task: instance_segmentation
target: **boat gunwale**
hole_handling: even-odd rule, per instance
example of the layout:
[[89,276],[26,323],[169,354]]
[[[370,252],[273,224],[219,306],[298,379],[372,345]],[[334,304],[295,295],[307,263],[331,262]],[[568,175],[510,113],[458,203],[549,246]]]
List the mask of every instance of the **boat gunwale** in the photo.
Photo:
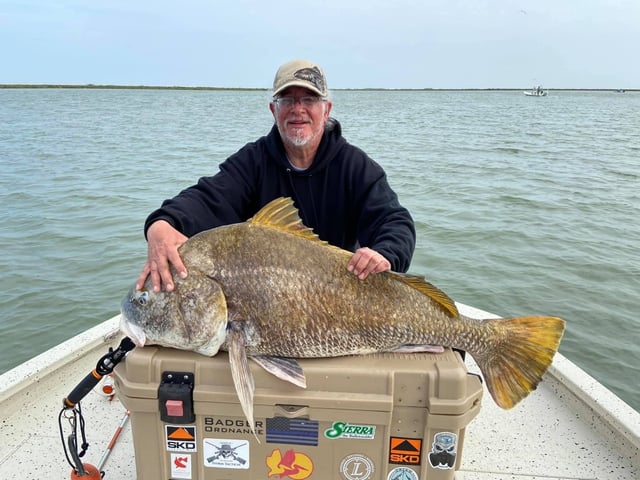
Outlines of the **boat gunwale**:
[[[0,375],[0,404],[9,403],[33,386],[53,373],[63,369],[76,360],[85,356],[91,352],[109,344],[119,335],[118,328],[120,315],[117,315],[72,337]],[[96,363],[106,351],[101,353],[97,351]]]
[[[632,455],[640,457],[640,414],[610,390],[575,364],[558,352],[543,380],[551,385],[563,404],[571,411],[609,439],[623,437],[629,444],[621,446]],[[5,404],[5,414],[11,409],[11,405],[20,405],[21,399],[30,388],[51,374],[68,366],[78,359],[96,351],[96,363],[105,352],[98,350],[114,342],[119,335],[118,330],[120,314],[109,319],[71,338],[14,368],[0,375],[0,404]],[[480,319],[499,318],[495,315],[464,304],[457,303],[460,312],[467,316]]]

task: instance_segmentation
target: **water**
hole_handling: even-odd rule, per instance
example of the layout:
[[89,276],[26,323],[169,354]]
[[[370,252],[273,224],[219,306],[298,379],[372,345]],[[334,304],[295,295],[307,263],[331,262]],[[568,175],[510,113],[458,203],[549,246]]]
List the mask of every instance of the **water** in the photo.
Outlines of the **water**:
[[[418,242],[411,272],[423,274],[458,301],[505,316],[541,313],[562,316],[569,323],[560,351],[640,411],[640,254],[640,93],[553,92],[546,98],[527,98],[521,92],[477,91],[336,91],[334,115],[342,121],[345,136],[384,166],[391,183],[416,219]],[[0,373],[119,312],[119,301],[138,274],[147,253],[141,226],[147,214],[200,176],[216,173],[218,164],[245,143],[265,134],[271,126],[267,92],[139,90],[0,89],[0,337]]]

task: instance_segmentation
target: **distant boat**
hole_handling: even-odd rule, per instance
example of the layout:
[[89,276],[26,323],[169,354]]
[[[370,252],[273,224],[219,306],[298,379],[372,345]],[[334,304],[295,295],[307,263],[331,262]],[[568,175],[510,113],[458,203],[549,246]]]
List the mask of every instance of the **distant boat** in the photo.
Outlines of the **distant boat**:
[[534,96],[538,97],[547,96],[547,91],[543,89],[540,85],[538,85],[527,91],[522,92],[527,96]]
[[616,93],[625,93],[625,89],[618,89],[617,88]]

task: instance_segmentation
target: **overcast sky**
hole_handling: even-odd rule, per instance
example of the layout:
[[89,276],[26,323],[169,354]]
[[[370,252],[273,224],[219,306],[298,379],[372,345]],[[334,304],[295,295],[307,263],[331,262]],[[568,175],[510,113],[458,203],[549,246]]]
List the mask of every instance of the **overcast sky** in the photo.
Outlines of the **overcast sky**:
[[270,87],[278,65],[293,58],[307,58],[324,66],[330,88],[472,88],[529,87],[538,83],[550,88],[640,88],[640,0],[281,0],[0,0],[0,84],[89,84],[246,87]]

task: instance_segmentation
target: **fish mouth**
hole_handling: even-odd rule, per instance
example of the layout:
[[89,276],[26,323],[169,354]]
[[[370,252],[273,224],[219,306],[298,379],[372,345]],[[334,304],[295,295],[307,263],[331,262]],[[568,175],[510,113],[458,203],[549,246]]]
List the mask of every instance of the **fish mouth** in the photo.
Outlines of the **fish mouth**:
[[120,329],[122,333],[126,336],[130,338],[137,347],[144,347],[146,340],[146,335],[142,329],[137,325],[130,322],[122,312],[121,314]]

